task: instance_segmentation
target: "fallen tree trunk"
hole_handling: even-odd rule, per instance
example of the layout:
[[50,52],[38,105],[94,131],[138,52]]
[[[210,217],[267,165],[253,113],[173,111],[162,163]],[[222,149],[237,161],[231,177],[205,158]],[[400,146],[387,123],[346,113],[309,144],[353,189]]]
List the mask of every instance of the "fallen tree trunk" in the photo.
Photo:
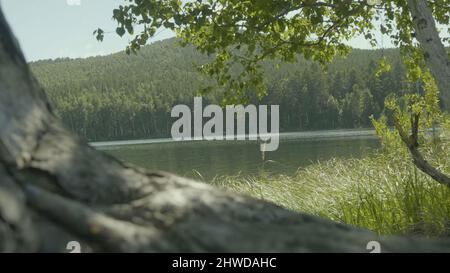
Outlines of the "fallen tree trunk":
[[128,166],[111,157],[91,148],[82,140],[68,131],[55,116],[45,94],[31,74],[0,9],[0,252],[53,252],[64,251],[68,241],[80,241],[83,251],[140,252],[203,252],[207,251],[224,252],[297,252],[340,251],[365,252],[368,241],[379,240],[383,251],[450,251],[450,240],[413,239],[397,237],[378,238],[374,233],[325,220],[317,217],[295,213],[270,203],[223,191],[207,185],[165,173],[151,172]]

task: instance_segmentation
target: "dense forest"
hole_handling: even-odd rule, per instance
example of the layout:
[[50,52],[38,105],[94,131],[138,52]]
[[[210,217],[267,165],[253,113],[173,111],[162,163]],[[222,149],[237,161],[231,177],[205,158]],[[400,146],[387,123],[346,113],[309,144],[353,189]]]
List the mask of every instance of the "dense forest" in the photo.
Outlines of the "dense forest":
[[[177,104],[193,105],[193,98],[201,88],[210,83],[207,77],[197,71],[194,66],[208,61],[208,57],[199,54],[191,47],[179,47],[176,39],[170,39],[146,46],[136,55],[129,56],[122,52],[106,56],[83,59],[67,59],[45,60],[31,63],[32,70],[46,91],[54,105],[58,114],[70,129],[91,141],[162,137],[169,137],[173,120],[170,116],[171,108]],[[280,131],[288,131],[369,127],[370,123],[369,115],[379,116],[382,111],[385,97],[393,92],[398,94],[417,91],[405,82],[405,73],[397,50],[390,49],[378,50],[363,50],[355,49],[347,58],[338,58],[324,70],[317,64],[299,58],[297,63],[278,66],[276,62],[265,62],[269,95],[261,101],[253,100],[254,104],[280,104]],[[389,59],[393,68],[388,72],[376,76],[379,60],[383,57]],[[215,92],[204,99],[204,103],[219,103],[221,99],[221,92]]]

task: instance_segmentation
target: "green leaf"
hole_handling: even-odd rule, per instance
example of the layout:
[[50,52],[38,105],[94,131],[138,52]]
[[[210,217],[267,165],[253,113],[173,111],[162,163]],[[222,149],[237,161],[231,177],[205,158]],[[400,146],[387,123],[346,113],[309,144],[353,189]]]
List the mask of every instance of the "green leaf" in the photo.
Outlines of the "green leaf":
[[116,33],[120,36],[122,37],[125,33],[125,29],[122,27],[117,27],[116,29]]

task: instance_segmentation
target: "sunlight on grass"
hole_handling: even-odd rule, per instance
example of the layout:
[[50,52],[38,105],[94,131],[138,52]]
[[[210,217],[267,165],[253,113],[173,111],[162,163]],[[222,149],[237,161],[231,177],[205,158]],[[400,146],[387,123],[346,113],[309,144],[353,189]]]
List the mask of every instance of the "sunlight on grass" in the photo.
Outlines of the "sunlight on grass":
[[[274,176],[264,173],[254,176],[245,176],[241,175],[215,178],[212,183],[223,188],[273,202],[289,209],[321,216],[340,222],[369,229],[382,234],[425,234],[431,236],[450,236],[450,188],[439,184],[415,168],[406,154],[401,156],[393,152],[381,152],[377,155],[361,159],[340,160],[336,159],[317,163],[300,170],[293,176]],[[440,148],[427,155],[433,163],[446,173],[450,173],[450,148],[449,143],[441,143]]]

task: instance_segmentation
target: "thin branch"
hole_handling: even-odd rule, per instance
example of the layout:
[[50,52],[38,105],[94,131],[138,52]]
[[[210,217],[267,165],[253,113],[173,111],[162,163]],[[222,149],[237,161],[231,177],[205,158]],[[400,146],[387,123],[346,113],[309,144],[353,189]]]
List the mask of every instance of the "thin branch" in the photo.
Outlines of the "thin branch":
[[434,167],[427,161],[425,159],[419,150],[418,137],[419,118],[421,117],[417,114],[412,117],[412,123],[411,134],[409,137],[405,132],[400,124],[399,120],[395,117],[394,123],[395,127],[399,133],[402,140],[407,146],[413,159],[413,163],[423,172],[427,174],[439,183],[450,187],[450,178],[439,170]]

